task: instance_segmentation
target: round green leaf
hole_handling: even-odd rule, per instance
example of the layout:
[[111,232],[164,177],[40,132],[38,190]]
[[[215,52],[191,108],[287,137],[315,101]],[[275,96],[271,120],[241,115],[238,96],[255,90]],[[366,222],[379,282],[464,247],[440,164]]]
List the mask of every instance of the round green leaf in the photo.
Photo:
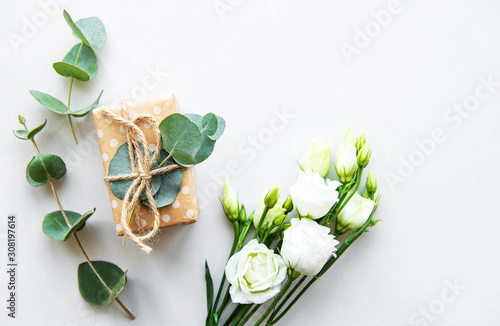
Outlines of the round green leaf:
[[213,140],[218,140],[222,135],[225,129],[226,123],[224,119],[222,117],[218,116],[217,117],[217,130],[211,137],[209,134],[209,138],[210,138]]
[[89,74],[76,66],[72,64],[64,62],[55,62],[53,65],[54,70],[60,75],[66,77],[71,77],[71,76],[81,81],[88,81],[90,78]]
[[78,279],[80,294],[86,302],[92,306],[97,307],[110,304],[119,294],[123,289],[126,283],[126,273],[122,271],[119,267],[111,263],[103,261],[92,261],[92,264],[101,278],[99,278],[91,267],[88,262],[81,263],[78,268]]
[[45,118],[45,121],[39,126],[30,131],[27,135],[27,139],[31,139],[45,127],[47,121]]
[[68,109],[67,106],[57,99],[48,94],[41,92],[33,90],[29,90],[30,94],[43,106],[48,109],[58,114],[62,114],[64,115],[68,113]]
[[[27,181],[31,186],[38,187],[45,185],[48,181],[47,179],[45,182],[37,182],[33,181],[29,175],[28,171],[29,163],[27,167],[25,173]],[[31,163],[35,158],[34,156],[30,162]]]
[[87,219],[95,212],[95,208],[87,212],[82,215],[71,211],[65,211],[67,217],[71,225],[71,229],[68,225],[61,211],[56,211],[45,215],[42,225],[42,229],[45,235],[54,240],[59,241],[65,241],[72,235],[77,231],[81,230],[84,226]]
[[201,134],[198,126],[187,117],[179,113],[175,113],[166,117],[160,124],[159,127],[161,134],[162,146],[167,152],[171,153],[176,162],[186,167],[191,167],[196,164],[195,157],[201,146],[202,140]]
[[[161,175],[161,185],[158,191],[154,196],[156,207],[159,208],[169,205],[174,201],[178,194],[180,189],[183,177],[183,168],[173,170],[169,171]],[[158,161],[160,163],[164,161],[168,157],[168,153],[162,149],[159,154]],[[160,167],[164,167],[169,165],[176,164],[176,163],[171,157]],[[142,202],[149,207],[149,202],[146,200]]]
[[45,184],[50,178],[55,180],[61,178],[66,172],[66,167],[64,161],[59,157],[55,155],[49,154],[38,154],[29,162],[27,169],[27,173],[32,181],[39,183]]
[[[131,164],[128,149],[128,144],[126,142],[120,146],[110,162],[108,173],[109,176],[117,176],[131,174],[132,172]],[[109,182],[111,190],[115,196],[123,200],[128,190],[132,184],[133,179],[126,179]],[[154,196],[160,188],[161,182],[161,175],[154,175],[151,179],[149,187],[152,195]],[[143,191],[139,197],[142,200],[146,200],[147,198]],[[156,162],[152,165],[152,169],[158,168],[158,163]],[[144,152],[144,147],[141,142],[141,148]],[[152,153],[150,153],[151,157]]]
[[102,22],[99,18],[95,17],[87,17],[89,18],[84,18],[77,21],[76,25],[83,34],[85,38],[89,43],[92,48],[101,48],[105,44],[106,40],[106,34],[104,26]]
[[[211,139],[207,134],[208,133],[202,132],[202,142],[201,147],[196,155],[195,160],[195,164],[199,164],[205,160],[210,156],[214,149],[215,143],[216,141]],[[202,119],[201,115],[195,114],[186,114],[185,116],[195,123],[202,130]]]
[[217,130],[217,124],[218,124],[216,115],[212,113],[207,113],[202,119],[201,124],[201,128],[200,132],[205,133],[209,136],[213,136]]
[[53,66],[57,73],[65,77],[70,77],[72,76],[82,81],[88,81],[96,76],[98,69],[97,59],[92,49],[85,44],[79,44],[75,45],[66,55],[61,62],[54,63]]

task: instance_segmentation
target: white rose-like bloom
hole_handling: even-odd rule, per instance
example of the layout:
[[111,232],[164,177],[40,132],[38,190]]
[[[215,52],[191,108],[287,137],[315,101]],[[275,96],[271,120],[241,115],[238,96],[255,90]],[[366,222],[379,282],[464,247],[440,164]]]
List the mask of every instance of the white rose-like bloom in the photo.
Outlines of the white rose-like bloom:
[[278,294],[280,290],[282,281],[284,280],[287,274],[287,268],[282,258],[269,249],[263,244],[259,244],[257,240],[253,239],[238,252],[229,259],[225,269],[227,279],[230,284],[230,292],[231,298],[234,303],[250,304],[251,303],[261,304]]
[[303,275],[312,276],[317,275],[327,261],[337,250],[336,245],[340,244],[333,236],[329,234],[330,230],[328,227],[322,226],[316,222],[307,218],[299,219],[295,218],[291,220],[291,227],[285,230],[281,252],[283,259],[287,265]]
[[369,217],[372,211],[375,204],[373,200],[365,198],[361,196],[356,192],[353,196],[338,215],[337,220],[336,228],[337,232],[344,233],[350,230],[356,229],[361,227],[365,223]]
[[310,168],[306,172],[299,171],[298,179],[295,184],[291,186],[289,190],[292,201],[300,216],[306,216],[315,219],[320,218],[327,214],[330,209],[338,200],[338,192],[335,190],[342,184],[334,180],[324,179],[317,173],[312,172]]

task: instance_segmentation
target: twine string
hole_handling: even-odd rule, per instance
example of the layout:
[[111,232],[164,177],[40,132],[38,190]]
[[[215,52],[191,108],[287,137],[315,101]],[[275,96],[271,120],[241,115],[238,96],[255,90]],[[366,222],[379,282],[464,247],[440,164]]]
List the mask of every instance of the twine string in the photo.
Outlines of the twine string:
[[[155,202],[149,186],[153,176],[177,169],[183,167],[177,164],[174,164],[152,170],[152,166],[156,161],[158,157],[161,138],[159,127],[155,119],[150,114],[140,114],[135,117],[130,118],[126,103],[122,101],[122,117],[115,114],[108,109],[103,109],[101,112],[103,116],[117,122],[125,127],[126,140],[128,147],[128,152],[131,165],[131,174],[115,176],[105,176],[104,179],[107,183],[120,180],[133,179],[132,183],[125,195],[123,201],[120,219],[120,223],[128,237],[133,241],[143,250],[149,254],[153,249],[144,242],[153,238],[159,230],[160,220],[160,214]],[[153,214],[153,228],[144,234],[139,216],[134,208],[140,204],[140,196],[143,192],[146,196],[149,207]],[[143,132],[137,125],[142,122],[147,122],[151,124],[155,138],[153,143],[155,147],[152,157],[150,157],[146,138]],[[134,233],[130,227],[128,221],[130,214],[134,210],[134,219],[139,228],[139,234]]]

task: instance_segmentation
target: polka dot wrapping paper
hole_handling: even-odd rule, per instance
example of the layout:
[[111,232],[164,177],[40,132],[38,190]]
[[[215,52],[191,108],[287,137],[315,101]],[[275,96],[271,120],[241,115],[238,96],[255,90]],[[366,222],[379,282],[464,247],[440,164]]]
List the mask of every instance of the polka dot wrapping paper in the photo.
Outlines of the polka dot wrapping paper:
[[[191,168],[185,168],[179,194],[172,204],[158,209],[161,217],[160,228],[166,228],[181,225],[191,224],[197,221],[199,211],[195,184]],[[98,108],[93,111],[94,120],[105,173],[107,175],[110,162],[120,145],[126,142],[125,128],[118,123],[102,116],[101,110],[105,108],[122,117],[121,103],[117,104]],[[178,106],[175,96],[171,96],[155,98],[133,102],[129,101],[126,104],[131,118],[139,114],[150,114],[159,124],[168,115],[179,112]],[[153,229],[153,216],[147,206],[141,204],[134,210],[139,217],[139,223],[132,219],[130,226],[135,233],[141,229],[146,230]],[[111,206],[117,234],[121,236],[125,234],[120,222],[122,206],[122,201],[113,194],[108,185]],[[152,144],[155,140],[150,123],[140,123],[139,127],[145,134],[148,144]],[[154,150],[154,145],[150,145],[150,150]]]

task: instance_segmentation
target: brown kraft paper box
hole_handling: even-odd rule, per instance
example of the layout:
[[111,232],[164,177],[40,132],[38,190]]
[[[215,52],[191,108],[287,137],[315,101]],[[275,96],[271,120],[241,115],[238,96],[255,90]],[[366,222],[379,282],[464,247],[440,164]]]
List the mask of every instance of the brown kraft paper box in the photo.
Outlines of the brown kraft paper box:
[[[171,205],[159,208],[161,229],[180,225],[190,224],[197,221],[199,211],[195,184],[191,168],[184,168],[183,180],[177,197]],[[125,127],[116,122],[104,117],[100,112],[104,107],[122,117],[122,103],[102,107],[92,110],[105,173],[107,175],[110,162],[120,145],[126,142]],[[153,98],[134,102],[130,101],[125,102],[131,118],[139,114],[150,114],[159,124],[168,115],[179,112],[177,101],[174,96]],[[108,185],[108,189],[117,235],[121,236],[125,234],[120,222],[122,206],[122,201],[113,194]],[[153,228],[153,216],[146,205],[139,204],[135,211],[139,216],[141,225],[143,230],[149,230]],[[139,127],[145,134],[148,144],[152,144],[155,140],[150,123],[145,123],[139,123]],[[133,232],[140,231],[139,227],[133,218],[130,225]],[[150,150],[155,149],[151,146]]]

